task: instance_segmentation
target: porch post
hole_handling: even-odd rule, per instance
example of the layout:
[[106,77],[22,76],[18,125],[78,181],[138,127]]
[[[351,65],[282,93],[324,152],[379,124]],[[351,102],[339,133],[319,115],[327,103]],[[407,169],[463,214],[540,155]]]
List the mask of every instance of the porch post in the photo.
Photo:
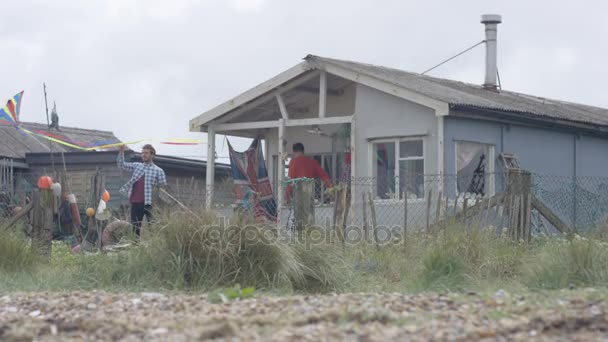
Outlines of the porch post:
[[213,199],[215,171],[215,124],[213,123],[208,124],[207,137],[208,141],[207,146],[207,153],[206,176],[206,208],[211,210]]
[[321,71],[320,76],[319,98],[319,118],[324,118],[326,113],[327,88],[327,75],[325,71]]
[[[352,115],[350,126],[350,143],[351,173],[351,180],[350,184],[351,190],[351,207],[355,208],[356,199],[358,194],[356,192],[357,186],[356,181],[357,183],[356,174],[356,150],[355,146],[356,140],[356,124],[355,115]],[[364,189],[363,185],[361,188]]]
[[283,186],[284,174],[284,145],[285,123],[285,119],[279,119],[278,132],[278,151],[277,184],[277,221],[277,230],[281,230],[281,220],[282,208],[284,199],[285,190]]
[[447,180],[445,179],[446,175],[444,168],[444,117],[438,115],[437,118],[437,174],[439,179],[436,181],[439,193],[445,193],[448,198],[448,188],[444,188],[444,184],[448,184]]

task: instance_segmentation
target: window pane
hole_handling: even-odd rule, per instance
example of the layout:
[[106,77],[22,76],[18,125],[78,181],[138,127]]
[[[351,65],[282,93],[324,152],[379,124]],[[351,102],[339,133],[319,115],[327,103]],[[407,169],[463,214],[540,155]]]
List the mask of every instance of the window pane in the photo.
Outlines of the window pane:
[[485,195],[485,179],[487,160],[489,153],[489,145],[477,143],[463,142],[458,142],[456,146],[457,186],[458,193],[472,193],[481,195]]
[[422,140],[415,140],[413,141],[404,141],[400,142],[400,158],[417,157],[422,157],[423,155],[423,145]]
[[400,188],[401,192],[407,191],[408,198],[420,198],[424,197],[424,160],[403,160],[399,162]]
[[376,195],[380,198],[390,198],[391,194],[395,192],[395,143],[373,143],[374,161],[374,174],[377,184],[377,191]]

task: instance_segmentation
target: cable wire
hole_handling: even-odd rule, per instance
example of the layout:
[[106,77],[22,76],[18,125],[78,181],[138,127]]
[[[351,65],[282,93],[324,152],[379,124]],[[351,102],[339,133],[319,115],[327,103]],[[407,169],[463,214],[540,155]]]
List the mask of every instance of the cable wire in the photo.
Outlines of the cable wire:
[[424,75],[429,72],[458,57],[469,51],[482,44],[486,42],[486,40],[482,40],[481,42],[477,43],[474,45],[455,55],[440,63],[428,69],[421,73],[421,75]]

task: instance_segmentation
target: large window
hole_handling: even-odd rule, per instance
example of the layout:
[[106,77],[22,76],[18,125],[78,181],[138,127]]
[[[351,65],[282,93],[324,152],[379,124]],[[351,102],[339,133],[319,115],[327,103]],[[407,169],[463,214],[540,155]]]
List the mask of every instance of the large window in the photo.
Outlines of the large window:
[[407,193],[408,198],[420,198],[424,197],[424,145],[422,139],[392,139],[386,140],[376,141],[372,143],[372,154],[373,176],[376,181],[376,197],[382,199],[395,199],[402,198],[403,191]]
[[493,175],[494,169],[494,146],[492,145],[473,142],[457,141],[456,144],[457,192],[482,196],[494,194],[494,179]]

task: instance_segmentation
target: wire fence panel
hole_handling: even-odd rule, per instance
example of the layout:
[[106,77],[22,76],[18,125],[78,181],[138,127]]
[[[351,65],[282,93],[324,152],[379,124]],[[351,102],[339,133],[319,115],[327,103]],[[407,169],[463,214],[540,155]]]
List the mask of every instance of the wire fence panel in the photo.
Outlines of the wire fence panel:
[[[401,179],[355,178],[334,185],[348,188],[349,210],[346,225],[361,229],[374,227],[395,231],[419,231],[432,230],[447,223],[463,224],[468,227],[480,226],[493,227],[498,231],[527,220],[533,232],[556,233],[560,222],[572,231],[589,232],[605,224],[608,217],[608,178],[566,177],[530,173],[525,184],[515,184],[506,173],[486,174],[482,176],[430,175],[417,175]],[[257,191],[247,185],[234,185],[230,179],[214,186],[211,209],[224,216],[231,216],[238,210],[252,210],[259,201]],[[291,195],[290,190],[298,180],[287,180],[281,186],[273,185],[273,201],[267,201],[260,204],[266,211],[278,213],[278,227],[292,228],[297,203]],[[336,222],[336,194],[319,180],[305,180],[315,185],[310,197],[314,205],[314,224],[323,227],[333,227]],[[537,199],[555,217],[548,219],[541,214],[534,204]],[[204,208],[207,199],[203,190],[193,202]],[[277,203],[277,189],[283,192],[283,203]],[[372,206],[375,213],[374,223],[371,214]]]
[[[448,225],[458,224],[467,227],[492,227],[499,231],[508,230],[515,226],[530,230],[530,234],[551,233],[566,230],[577,232],[592,232],[600,227],[605,227],[608,217],[608,178],[596,177],[566,177],[523,172],[486,174],[461,177],[454,175],[417,175],[401,178],[353,178],[328,188],[319,180],[287,180],[281,185],[274,184],[270,189],[234,183],[230,178],[216,184],[208,190],[203,179],[168,179],[170,192],[179,202],[192,210],[208,208],[227,218],[245,212],[268,221],[280,228],[294,229],[302,211],[311,218],[306,223],[331,229],[343,223],[348,229],[369,230],[376,229],[394,232],[434,231]],[[0,216],[6,218],[14,215],[15,208],[23,207],[37,185],[38,173],[16,172],[2,172],[0,179]],[[94,174],[74,174],[67,172],[72,191],[78,197],[81,211],[95,204],[90,202],[90,179]],[[128,206],[128,201],[112,187],[110,207]],[[298,182],[306,182],[311,185],[304,198],[299,193]],[[278,203],[278,191],[282,192],[283,203]],[[116,179],[115,184],[122,185],[122,179]]]

